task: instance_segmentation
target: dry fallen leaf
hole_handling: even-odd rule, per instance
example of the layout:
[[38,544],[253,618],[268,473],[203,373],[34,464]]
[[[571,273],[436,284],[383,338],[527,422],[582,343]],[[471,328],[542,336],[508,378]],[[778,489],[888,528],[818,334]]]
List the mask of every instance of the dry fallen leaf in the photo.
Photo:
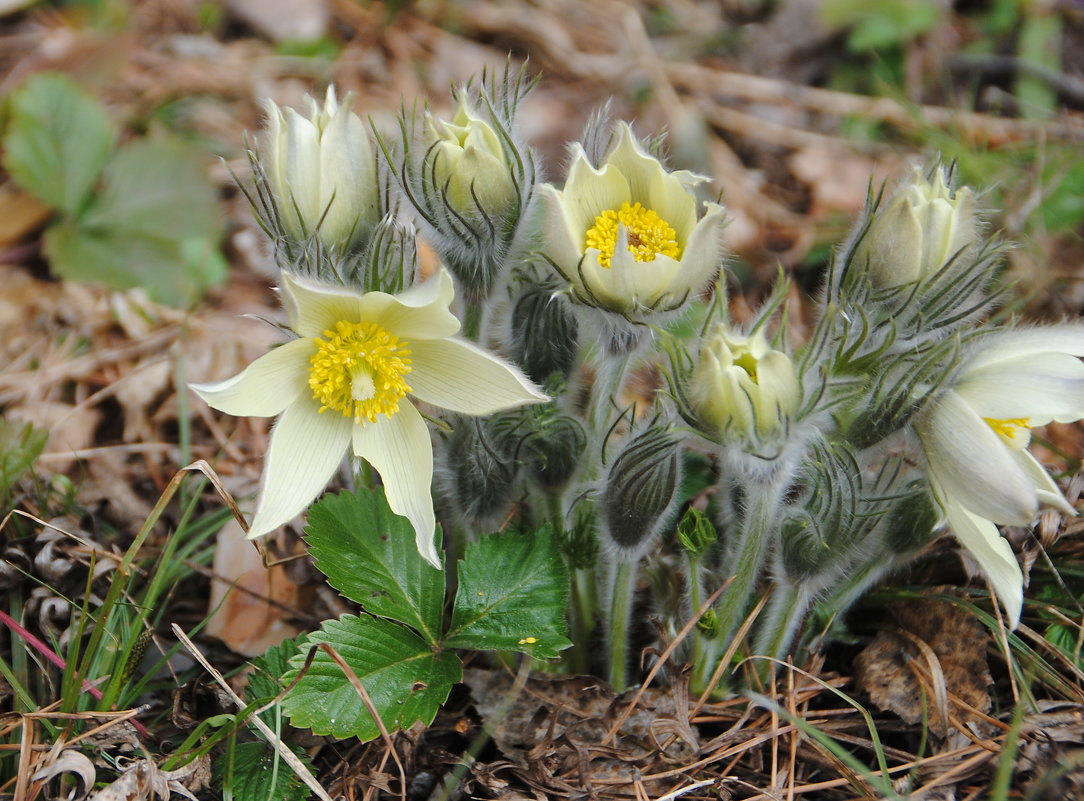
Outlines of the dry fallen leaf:
[[917,599],[891,604],[889,608],[900,626],[895,630],[882,630],[856,658],[856,684],[879,708],[892,711],[911,724],[920,722],[925,704],[931,731],[942,739],[947,736],[951,722],[945,718],[947,713],[962,723],[981,720],[966,708],[967,705],[985,714],[991,707],[989,687],[992,681],[986,657],[988,635],[976,619],[959,606],[931,599]]

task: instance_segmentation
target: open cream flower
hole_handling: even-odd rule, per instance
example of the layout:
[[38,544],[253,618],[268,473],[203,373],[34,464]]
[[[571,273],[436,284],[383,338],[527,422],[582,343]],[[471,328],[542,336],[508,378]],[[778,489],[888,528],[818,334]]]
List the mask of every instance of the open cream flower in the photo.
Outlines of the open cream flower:
[[443,269],[436,277],[395,296],[380,292],[360,293],[283,274],[283,294],[290,328],[299,336],[256,360],[238,375],[219,383],[191,387],[211,406],[233,415],[280,416],[271,437],[257,510],[248,537],[265,535],[301,513],[333,476],[349,447],[380,474],[391,510],[412,521],[420,553],[437,567],[441,566],[434,544],[435,518],[431,493],[433,458],[429,429],[409,397],[463,414],[482,415],[548,399],[516,368],[454,336],[461,325],[449,309],[454,293],[451,276]]
[[1030,525],[1041,503],[1075,514],[1048,474],[1027,450],[1031,429],[1053,421],[1070,422],[1084,418],[1084,365],[1078,357],[1084,356],[1084,326],[1063,326],[1007,331],[985,336],[965,358],[966,366],[954,384],[917,417],[916,426],[928,464],[929,481],[948,522],[961,542],[977,559],[1006,608],[1012,626],[1018,623],[1022,606],[1022,574],[1009,544],[1002,538],[995,525]]
[[705,179],[687,171],[668,172],[658,160],[644,152],[626,123],[618,124],[616,142],[596,170],[580,144],[573,145],[573,159],[563,191],[547,184],[538,189],[544,212],[544,254],[569,283],[577,301],[636,319],[646,313],[674,310],[696,294],[716,275],[722,254],[721,235],[724,219],[723,208],[715,203],[705,203],[705,215],[699,219],[691,189]]

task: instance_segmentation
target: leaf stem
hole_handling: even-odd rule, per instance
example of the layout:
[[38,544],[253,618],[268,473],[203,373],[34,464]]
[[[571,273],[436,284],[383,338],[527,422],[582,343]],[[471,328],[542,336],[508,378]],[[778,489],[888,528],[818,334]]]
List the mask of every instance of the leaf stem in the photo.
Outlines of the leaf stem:
[[611,590],[609,622],[609,682],[619,694],[627,688],[627,669],[630,621],[632,609],[633,591],[637,573],[638,561],[618,561],[613,568],[614,574]]

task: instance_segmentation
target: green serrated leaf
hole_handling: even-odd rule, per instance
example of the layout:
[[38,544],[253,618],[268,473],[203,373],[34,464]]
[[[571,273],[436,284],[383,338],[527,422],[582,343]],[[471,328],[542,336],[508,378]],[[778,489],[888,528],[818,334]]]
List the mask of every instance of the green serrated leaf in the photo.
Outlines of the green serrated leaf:
[[[279,756],[276,750],[264,741],[238,743],[232,750],[232,764],[229,750],[216,757],[213,764],[213,784],[220,793],[230,792],[235,801],[304,801],[310,797],[310,791],[303,781]],[[290,748],[307,767],[311,767],[306,754],[300,748]]]
[[445,647],[521,651],[540,658],[550,658],[571,645],[567,637],[566,609],[568,592],[568,576],[549,525],[532,534],[497,533],[485,536],[468,547],[464,558],[459,565],[459,584],[449,632],[444,641]]
[[[435,650],[411,630],[384,619],[348,615],[338,620],[326,621],[320,630],[309,635],[306,646],[328,643],[356,673],[388,731],[407,728],[417,720],[429,725],[454,684],[462,679],[462,666],[454,652]],[[364,742],[380,736],[380,730],[363,701],[335,661],[324,651],[318,650],[308,670],[283,700],[283,708],[294,727],[311,729],[315,733],[340,738],[357,737]],[[307,654],[299,654],[290,660],[291,668],[282,679],[287,685],[297,679]]]
[[201,160],[189,145],[175,137],[134,141],[119,150],[104,169],[102,189],[80,222],[85,229],[115,229],[152,238],[185,239],[216,239],[221,229],[221,214],[215,190],[206,177]]
[[[186,243],[176,239],[127,232],[117,228],[87,229],[76,224],[63,222],[52,225],[46,232],[44,239],[45,252],[55,273],[66,279],[98,282],[112,289],[144,288],[155,301],[175,306],[185,306],[194,301],[204,284],[184,268]],[[205,247],[214,248],[209,241]]]
[[434,646],[439,642],[445,589],[444,575],[421,557],[415,544],[415,534],[410,522],[392,512],[382,491],[362,488],[352,493],[345,492],[327,496],[309,510],[306,531],[306,541],[318,569],[326,575],[330,584],[348,598],[362,605],[370,614],[399,621],[416,629],[427,643]]
[[4,166],[21,186],[46,203],[74,218],[80,214],[109,157],[116,133],[112,123],[100,105],[69,79],[59,74],[43,73],[33,77],[12,95],[10,123],[4,141]]

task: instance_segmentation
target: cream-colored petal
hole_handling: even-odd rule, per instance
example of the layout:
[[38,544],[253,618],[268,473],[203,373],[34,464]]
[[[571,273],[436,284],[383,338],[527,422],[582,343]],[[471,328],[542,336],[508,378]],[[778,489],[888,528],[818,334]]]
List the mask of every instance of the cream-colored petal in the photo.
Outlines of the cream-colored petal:
[[378,191],[375,162],[365,127],[357,115],[350,111],[350,97],[347,102],[333,115],[321,139],[320,156],[321,160],[320,209],[329,209],[320,228],[321,239],[330,245],[344,242],[352,232],[354,241],[376,223],[376,196]]
[[357,322],[361,320],[360,313],[361,294],[345,288],[334,286],[284,272],[282,276],[282,292],[290,328],[303,337],[323,337],[326,330],[333,329],[338,321]]
[[653,210],[674,229],[677,241],[683,248],[687,246],[688,242],[697,223],[697,205],[694,196],[688,191],[683,183],[672,175],[660,172],[653,176],[644,205]]
[[413,395],[424,402],[462,414],[483,415],[532,403],[544,402],[549,398],[516,367],[465,341],[456,339],[420,340],[412,342],[412,372],[406,376]]
[[1030,427],[1044,425],[1050,421],[1071,422],[1084,417],[1084,363],[1074,356],[1065,353],[1045,352],[1003,361],[978,369],[968,369],[956,389],[982,416],[995,419],[1027,419]]
[[353,420],[335,412],[318,413],[319,404],[310,398],[303,396],[286,408],[273,429],[265,462],[260,494],[256,512],[248,533],[249,538],[255,538],[269,533],[301,513],[328,483],[340,465],[349,443]]
[[310,338],[294,339],[279,346],[257,359],[235,376],[220,382],[204,384],[191,384],[190,388],[212,407],[232,415],[265,417],[277,415],[289,406],[307,386],[310,359],[315,351],[315,345]]
[[605,158],[605,163],[617,169],[627,179],[631,202],[640,202],[647,207],[651,198],[652,187],[666,174],[666,170],[659,160],[645,152],[639,144],[628,123],[620,122],[616,128],[617,141]]
[[561,200],[573,238],[578,240],[578,250],[583,248],[587,232],[594,224],[595,219],[604,211],[619,209],[624,202],[629,202],[633,200],[626,177],[614,166],[608,165],[596,171],[582,154],[573,161],[561,198]]
[[454,296],[454,284],[450,273],[442,267],[435,276],[396,295],[379,292],[370,292],[361,297],[359,304],[360,320],[373,322],[385,328],[396,336],[411,342],[415,339],[433,339],[451,336],[459,331],[461,324],[449,308]]
[[561,194],[552,185],[544,184],[536,188],[536,197],[539,204],[542,233],[544,245],[544,254],[570,283],[581,285],[577,267],[583,253],[583,234],[586,230],[574,234],[568,216],[563,208]]
[[284,180],[290,194],[283,202],[294,204],[299,211],[307,232],[311,234],[323,210],[320,205],[320,150],[318,132],[314,124],[289,108],[284,111],[287,131],[286,140],[288,144],[284,158]]
[[428,429],[421,415],[413,405],[405,401],[400,404],[399,411],[390,418],[381,417],[375,422],[355,426],[353,432],[353,448],[355,455],[366,460],[380,475],[391,511],[407,518],[415,529],[416,544],[421,555],[438,569],[443,568],[435,547],[435,530],[436,524],[431,491],[433,468],[432,443]]
[[1084,324],[1062,324],[1048,327],[1016,328],[992,333],[978,339],[973,350],[966,352],[964,361],[969,371],[977,370],[1003,362],[1029,358],[1045,353],[1064,353],[1079,357],[1084,356]]
[[705,204],[705,214],[697,224],[681,255],[683,283],[697,292],[701,291],[710,281],[714,280],[722,266],[723,255],[722,232],[726,222],[724,207],[710,202]]
[[1028,450],[1020,450],[1011,452],[1017,462],[1032,481],[1041,504],[1054,507],[1070,516],[1076,516],[1077,512],[1071,504],[1065,499],[1057,485],[1042,466]]
[[1009,627],[1014,629],[1019,623],[1023,601],[1023,575],[1011,547],[991,521],[971,512],[949,498],[942,500],[947,520],[957,538],[976,560],[989,580],[1004,608]]
[[952,498],[974,513],[1000,524],[1028,525],[1037,511],[1038,505],[1033,484],[995,433],[959,395],[950,391],[941,396],[934,407],[919,423],[917,427],[932,476]]

